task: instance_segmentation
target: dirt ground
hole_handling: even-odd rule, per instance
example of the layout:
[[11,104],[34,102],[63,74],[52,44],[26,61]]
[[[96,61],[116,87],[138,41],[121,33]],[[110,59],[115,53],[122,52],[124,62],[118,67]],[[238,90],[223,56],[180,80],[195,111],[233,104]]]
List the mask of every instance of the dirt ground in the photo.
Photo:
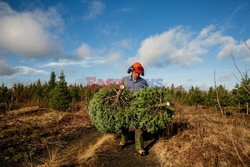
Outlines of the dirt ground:
[[[133,138],[134,134],[132,130],[130,133],[130,138],[128,146],[122,149],[118,147],[120,140],[118,136],[110,135],[103,134],[99,132],[93,127],[91,127],[80,137],[74,141],[66,147],[60,150],[58,157],[61,161],[59,166],[102,166],[106,167],[111,166],[125,166],[123,167],[132,166],[160,166],[156,158],[154,153],[150,151],[149,146],[153,144],[155,140],[151,138],[146,138],[145,145],[149,151],[148,155],[144,157],[141,156],[135,151]],[[96,144],[101,142],[102,140],[101,144]]]
[[[131,166],[160,166],[160,165],[154,153],[150,150],[149,146],[151,146],[155,143],[155,139],[149,138],[145,139],[144,145],[146,146],[146,150],[148,151],[148,155],[144,157],[141,156],[136,152],[134,144],[133,138],[130,138],[130,141],[128,146],[122,149],[116,147],[120,143],[119,138],[118,138],[110,145],[107,144],[102,147],[107,148],[97,153],[97,159],[95,163],[94,162],[95,166],[102,166],[106,167],[111,166],[120,166],[124,167]],[[135,134],[131,132],[132,136]]]
[[176,108],[176,114],[172,124],[162,131],[155,135],[144,133],[144,137],[145,141],[144,145],[149,154],[142,157],[135,151],[134,140],[134,132],[131,128],[129,135],[129,145],[123,149],[117,147],[120,141],[119,134],[114,135],[101,133],[93,126],[86,110],[86,107],[82,107],[79,112],[60,112],[48,109],[44,109],[25,113],[25,109],[20,112],[15,110],[15,114],[0,115],[0,166],[29,166],[52,167],[91,166],[89,167],[102,166],[162,166],[247,166],[250,162],[249,156],[250,154],[250,117],[242,114],[234,113],[229,117],[223,117],[217,112],[211,109],[197,109],[193,107],[180,106]]
[[160,166],[153,152],[152,153],[149,148],[157,141],[151,136],[147,134],[145,136],[145,144],[146,148],[149,152],[148,156],[142,157],[136,152],[134,146],[134,132],[130,130],[129,137],[129,144],[124,150],[117,147],[120,141],[119,134],[115,135],[103,134],[100,132],[92,125],[85,108],[83,107],[79,112],[75,113],[58,112],[53,110],[45,109],[25,113],[23,109],[19,112],[15,110],[15,115],[11,114],[5,115],[1,115],[0,134],[1,141],[0,142],[0,166],[132,166]]

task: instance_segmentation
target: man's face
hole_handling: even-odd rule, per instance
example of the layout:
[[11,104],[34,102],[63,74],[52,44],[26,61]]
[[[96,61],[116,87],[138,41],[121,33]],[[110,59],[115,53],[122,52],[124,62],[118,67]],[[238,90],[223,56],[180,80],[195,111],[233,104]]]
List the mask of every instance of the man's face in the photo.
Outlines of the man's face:
[[133,78],[138,79],[138,77],[141,75],[139,73],[133,72],[132,75]]

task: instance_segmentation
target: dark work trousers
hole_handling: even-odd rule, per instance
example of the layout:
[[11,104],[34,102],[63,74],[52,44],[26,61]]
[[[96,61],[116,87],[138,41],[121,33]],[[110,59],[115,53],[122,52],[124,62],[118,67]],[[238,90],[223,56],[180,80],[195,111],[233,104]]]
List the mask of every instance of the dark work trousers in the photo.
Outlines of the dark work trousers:
[[[135,131],[135,148],[138,152],[140,149],[144,149],[143,142],[143,130],[140,128],[136,128]],[[121,141],[121,142],[125,144],[126,143],[127,143],[129,129],[127,128],[122,128]]]

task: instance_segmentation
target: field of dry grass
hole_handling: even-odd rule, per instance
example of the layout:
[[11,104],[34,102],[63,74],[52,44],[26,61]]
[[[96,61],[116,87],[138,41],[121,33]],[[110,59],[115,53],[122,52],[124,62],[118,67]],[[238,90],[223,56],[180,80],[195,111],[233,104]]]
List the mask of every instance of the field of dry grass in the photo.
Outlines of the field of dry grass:
[[[153,150],[157,156],[161,166],[226,166],[224,167],[233,166],[248,166],[250,163],[250,116],[243,114],[233,113],[233,115],[226,117],[217,112],[212,109],[205,109],[192,107],[176,106],[176,114],[172,126],[170,126],[168,132],[176,134],[168,134],[169,139],[163,138],[161,139],[154,145]],[[174,128],[173,125],[177,125]]]
[[92,127],[91,122],[86,111],[85,112],[83,107],[82,111],[76,113],[62,112],[46,109],[36,110],[35,112],[31,112],[21,109],[20,111],[16,110],[14,114],[0,115],[0,151],[0,164],[1,166],[20,164],[20,162],[30,162],[39,161],[37,158],[33,159],[37,154],[42,156],[45,151],[43,150],[50,150],[52,146],[55,148],[59,148],[67,144],[68,141],[70,141],[80,135],[82,130],[83,131],[87,128]]
[[153,140],[149,136],[145,137],[145,145],[149,150],[149,155],[145,157],[139,156],[135,151],[132,136],[130,145],[123,150],[118,150],[119,137],[98,132],[93,126],[84,106],[77,112],[60,112],[48,109],[38,109],[34,107],[31,112],[27,109],[17,110],[12,114],[0,115],[1,122],[0,123],[0,166],[41,166],[45,167],[68,166],[142,166],[208,166],[248,166],[250,163],[250,117],[245,114],[234,113],[228,117],[224,116],[212,109],[206,109],[176,105],[176,113],[172,124],[162,133],[158,141]]

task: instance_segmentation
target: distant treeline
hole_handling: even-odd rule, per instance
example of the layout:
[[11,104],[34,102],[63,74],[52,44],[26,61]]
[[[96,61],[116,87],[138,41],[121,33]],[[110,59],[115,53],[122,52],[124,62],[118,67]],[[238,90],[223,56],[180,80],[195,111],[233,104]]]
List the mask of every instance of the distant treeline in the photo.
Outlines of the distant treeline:
[[[28,106],[32,106],[36,105],[42,107],[49,107],[55,109],[64,111],[69,110],[73,111],[77,110],[77,104],[81,103],[88,104],[94,94],[100,89],[91,89],[88,87],[81,84],[76,86],[76,84],[67,86],[64,73],[62,71],[57,82],[55,72],[51,72],[49,81],[42,84],[39,78],[35,83],[27,85],[20,83],[14,84],[12,88],[8,88],[6,85],[2,84],[0,88],[0,111],[1,113],[22,107]],[[214,87],[210,87],[208,91],[201,90],[199,87],[192,87],[187,91],[181,86],[175,87],[172,83],[172,87],[162,87],[168,90],[173,101],[188,105],[199,105],[218,108],[217,106],[218,104],[216,98],[216,92]],[[240,110],[248,110],[248,105],[250,101],[250,95],[249,97],[250,87],[250,80],[246,72],[241,79],[240,83],[236,84],[233,90],[227,90],[224,86],[220,85],[217,88],[218,95],[220,104],[222,108],[230,106],[236,107]]]
[[[247,73],[245,73],[240,82],[235,85],[234,89],[230,90],[226,89],[225,86],[220,85],[215,89],[214,87],[210,87],[208,91],[204,91],[202,90],[198,87],[193,87],[193,86],[187,91],[181,86],[176,87],[172,86],[167,88],[170,93],[171,96],[173,100],[188,105],[196,105],[196,108],[199,104],[200,105],[208,107],[214,107],[218,110],[218,102],[219,102],[223,110],[227,107],[237,107],[238,111],[248,112],[248,105],[250,101],[250,78],[249,78]],[[218,101],[217,98],[216,91],[217,89],[218,97]]]
[[93,96],[99,89],[90,89],[82,85],[83,84],[77,85],[71,85],[67,86],[64,73],[62,71],[57,82],[56,80],[56,76],[55,72],[51,72],[49,81],[42,84],[39,78],[35,83],[28,84],[30,85],[25,85],[21,83],[14,84],[12,88],[9,88],[3,84],[1,85],[0,90],[0,112],[4,112],[23,107],[29,106],[50,107],[50,108],[64,111],[69,110],[73,111],[76,110],[77,104],[80,102],[87,104],[89,103]]

